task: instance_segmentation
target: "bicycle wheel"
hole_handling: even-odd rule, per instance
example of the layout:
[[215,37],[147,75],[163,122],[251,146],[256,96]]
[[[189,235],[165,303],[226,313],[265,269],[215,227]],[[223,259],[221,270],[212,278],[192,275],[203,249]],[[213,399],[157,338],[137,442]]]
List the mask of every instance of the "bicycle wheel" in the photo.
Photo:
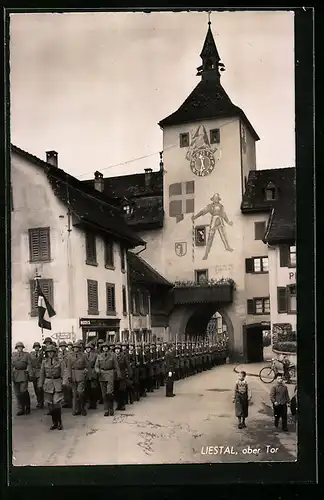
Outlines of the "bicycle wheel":
[[259,375],[260,380],[264,383],[271,383],[274,381],[275,377],[275,372],[272,367],[265,367],[260,370]]

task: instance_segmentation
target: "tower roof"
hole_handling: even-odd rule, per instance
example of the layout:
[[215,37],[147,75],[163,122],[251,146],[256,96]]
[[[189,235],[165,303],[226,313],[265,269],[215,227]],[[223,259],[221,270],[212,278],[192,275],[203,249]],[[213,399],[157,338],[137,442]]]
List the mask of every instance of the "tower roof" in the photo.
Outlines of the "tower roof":
[[203,47],[200,57],[203,59],[212,57],[219,61],[221,60],[217,49],[213,35],[211,29],[211,24],[209,20],[208,26],[209,24],[208,29]]

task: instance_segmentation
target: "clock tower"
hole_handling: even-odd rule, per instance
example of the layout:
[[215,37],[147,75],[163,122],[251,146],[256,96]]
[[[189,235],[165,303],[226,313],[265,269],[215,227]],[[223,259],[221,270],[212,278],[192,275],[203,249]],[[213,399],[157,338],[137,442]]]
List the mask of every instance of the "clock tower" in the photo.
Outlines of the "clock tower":
[[[227,307],[227,314],[232,318],[233,328],[239,331],[241,338],[242,326],[246,316],[245,277],[244,263],[245,259],[245,222],[241,210],[241,205],[245,182],[250,170],[255,168],[255,143],[259,138],[244,112],[232,102],[221,84],[221,74],[225,69],[216,46],[209,21],[205,41],[200,55],[202,63],[197,69],[197,76],[201,79],[189,96],[176,111],[159,122],[163,132],[164,170],[164,226],[161,234],[157,240],[159,247],[155,249],[155,255],[148,251],[147,259],[171,282],[197,282],[201,280],[217,280],[231,278],[236,283],[233,301]],[[170,332],[176,333],[184,328],[180,320],[172,325],[172,316],[170,322]],[[236,340],[236,351],[242,351],[242,338]]]

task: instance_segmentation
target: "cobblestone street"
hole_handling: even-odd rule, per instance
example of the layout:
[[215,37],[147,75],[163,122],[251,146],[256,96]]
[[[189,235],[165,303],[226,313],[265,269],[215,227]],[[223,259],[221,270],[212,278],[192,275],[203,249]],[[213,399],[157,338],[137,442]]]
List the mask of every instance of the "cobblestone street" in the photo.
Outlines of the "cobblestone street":
[[[79,416],[73,417],[70,410],[64,410],[63,417],[64,431],[49,431],[50,417],[45,415],[43,410],[35,410],[35,400],[32,398],[32,410],[29,416],[17,417],[13,415],[13,464],[17,466],[22,465],[68,465],[188,463],[221,462],[271,461],[292,461],[296,459],[296,432],[291,421],[289,425],[289,433],[274,430],[269,395],[270,386],[265,385],[255,377],[249,377],[249,385],[252,391],[252,400],[247,421],[247,430],[238,430],[232,401],[234,384],[237,376],[233,371],[233,365],[224,365],[175,383],[176,398],[164,398],[164,387],[156,391],[140,401],[128,406],[125,412],[115,412],[115,417],[103,418],[102,406],[97,410],[89,410],[86,417]],[[216,454],[216,447],[222,446],[223,450]]]

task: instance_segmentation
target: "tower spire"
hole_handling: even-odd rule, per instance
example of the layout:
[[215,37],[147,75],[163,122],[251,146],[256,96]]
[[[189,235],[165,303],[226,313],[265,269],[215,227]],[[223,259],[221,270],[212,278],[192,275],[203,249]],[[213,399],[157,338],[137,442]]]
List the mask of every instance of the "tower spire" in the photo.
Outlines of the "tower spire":
[[202,61],[202,65],[197,68],[197,76],[201,76],[203,80],[204,79],[215,80],[220,80],[220,71],[224,71],[225,69],[224,65],[221,61],[215,42],[211,29],[211,22],[210,17],[211,13],[209,10],[208,15],[208,28],[205,40],[202,51],[200,55]]

